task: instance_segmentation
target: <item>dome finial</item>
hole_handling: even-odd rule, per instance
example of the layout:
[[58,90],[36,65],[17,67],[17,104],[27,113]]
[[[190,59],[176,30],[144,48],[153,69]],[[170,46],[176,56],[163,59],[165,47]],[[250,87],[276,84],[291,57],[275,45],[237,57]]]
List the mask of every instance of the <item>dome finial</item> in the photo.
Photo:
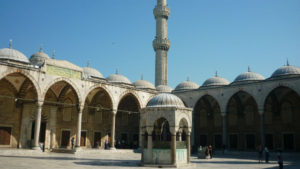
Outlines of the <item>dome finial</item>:
[[12,40],[10,38],[9,43],[9,48],[12,49]]
[[90,61],[88,59],[87,66],[88,67],[90,67]]
[[250,67],[248,64],[248,72],[251,72]]
[[287,57],[287,59],[286,66],[290,66],[288,59]]
[[43,52],[43,47],[41,43],[40,48],[40,52]]
[[115,74],[118,74],[118,69],[117,67]]
[[190,81],[190,79],[188,75],[187,77],[187,81]]
[[145,75],[141,74],[141,80],[144,80],[144,76]]
[[218,71],[215,72],[215,77],[218,77]]
[[52,59],[55,59],[55,50],[53,50],[52,57]]

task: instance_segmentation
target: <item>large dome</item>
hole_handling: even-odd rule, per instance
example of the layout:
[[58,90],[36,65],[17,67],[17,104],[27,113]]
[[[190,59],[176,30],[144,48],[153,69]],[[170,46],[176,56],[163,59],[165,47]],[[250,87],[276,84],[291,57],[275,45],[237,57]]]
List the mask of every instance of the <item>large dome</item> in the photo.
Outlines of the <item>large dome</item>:
[[50,58],[47,54],[43,52],[42,48],[40,48],[40,51],[35,53],[31,56],[29,60],[30,60],[30,61],[33,65],[42,66],[44,64],[45,60],[50,59]]
[[97,70],[93,68],[89,67],[84,67],[83,70],[84,74],[86,78],[92,77],[103,78],[103,75]]
[[300,75],[300,68],[295,66],[291,66],[287,64],[287,66],[284,66],[279,68],[272,74],[271,78],[276,77],[290,75]]
[[154,97],[147,103],[147,107],[170,107],[185,108],[185,106],[183,102],[180,98],[175,95],[168,93],[163,93],[159,94]]
[[156,88],[159,92],[166,93],[171,93],[173,89],[170,87],[166,85],[158,85],[160,86],[156,86]]
[[185,81],[181,83],[176,86],[175,91],[182,90],[190,90],[199,88],[199,85],[195,83],[188,80],[186,81]]
[[154,85],[150,82],[145,80],[143,80],[143,77],[141,80],[137,80],[137,81],[133,83],[136,88],[143,89],[155,89]]
[[0,59],[9,60],[11,60],[21,62],[29,63],[29,61],[27,57],[22,53],[17,50],[13,49],[11,43],[10,41],[9,48],[6,48],[0,49]]
[[250,71],[250,68],[248,68],[248,72],[245,72],[241,74],[235,78],[234,83],[237,82],[253,81],[257,81],[264,80],[266,79],[261,75],[257,73],[253,72]]
[[107,80],[108,81],[112,83],[122,83],[131,84],[130,80],[126,77],[117,73],[119,72],[117,70],[116,73],[106,78]]
[[215,86],[221,86],[228,85],[230,82],[228,80],[218,76],[216,72],[216,76],[210,78],[205,81],[202,85],[202,87]]

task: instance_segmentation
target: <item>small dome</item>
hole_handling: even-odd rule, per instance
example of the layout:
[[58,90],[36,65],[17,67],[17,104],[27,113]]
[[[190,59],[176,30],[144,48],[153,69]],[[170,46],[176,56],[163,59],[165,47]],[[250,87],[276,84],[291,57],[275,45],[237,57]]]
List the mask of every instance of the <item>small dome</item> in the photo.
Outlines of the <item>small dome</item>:
[[186,80],[188,81],[185,81],[177,85],[175,89],[176,91],[181,90],[190,90],[199,88],[199,85],[193,82],[189,81],[189,79]]
[[97,70],[93,68],[89,67],[84,67],[83,70],[84,74],[86,78],[92,77],[103,78],[103,75]]
[[163,93],[159,94],[154,97],[147,103],[147,107],[170,107],[185,108],[185,106],[183,102],[180,98],[175,95],[168,93]]
[[133,83],[136,88],[143,89],[148,89],[146,88],[151,89],[155,89],[154,85],[150,82],[143,79],[143,78],[142,76],[141,80],[137,80],[137,81]]
[[13,49],[11,43],[11,42],[10,40],[9,48],[6,48],[0,49],[0,59],[11,60],[21,62],[29,63],[29,61],[27,57],[22,53],[17,50]]
[[300,68],[295,66],[291,66],[287,64],[287,66],[284,66],[279,68],[272,74],[271,78],[276,77],[290,75],[300,75]]
[[44,64],[45,60],[50,59],[50,58],[47,54],[43,52],[42,48],[40,48],[40,51],[35,53],[31,56],[29,60],[30,60],[30,61],[33,65],[42,66]]
[[173,89],[170,87],[166,85],[160,85],[155,88],[160,92],[165,93],[171,93]]
[[228,85],[230,82],[228,80],[218,76],[218,73],[217,70],[215,76],[208,79],[202,84],[202,87],[213,86],[221,86]]
[[253,72],[251,72],[249,66],[248,68],[248,72],[245,72],[241,74],[235,78],[234,82],[251,81],[256,81],[265,80],[265,78],[261,75],[257,73]]
[[117,70],[116,73],[106,78],[107,80],[108,81],[112,83],[124,83],[131,84],[130,80],[126,77],[117,73],[119,72]]

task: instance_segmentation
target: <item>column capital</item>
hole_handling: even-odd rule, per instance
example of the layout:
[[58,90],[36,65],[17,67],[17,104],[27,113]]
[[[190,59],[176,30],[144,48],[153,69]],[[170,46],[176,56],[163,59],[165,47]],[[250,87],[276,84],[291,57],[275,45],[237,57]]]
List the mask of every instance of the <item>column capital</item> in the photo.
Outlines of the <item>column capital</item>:
[[40,107],[43,106],[44,102],[44,100],[37,100],[36,103],[36,105]]
[[111,112],[114,116],[115,115],[117,114],[117,110],[113,110],[115,109],[111,110]]
[[82,113],[83,109],[84,109],[84,105],[78,104],[76,106],[78,113]]
[[258,107],[258,111],[259,115],[263,115],[264,113],[264,108],[262,107]]
[[224,117],[227,115],[227,112],[221,112],[221,116]]

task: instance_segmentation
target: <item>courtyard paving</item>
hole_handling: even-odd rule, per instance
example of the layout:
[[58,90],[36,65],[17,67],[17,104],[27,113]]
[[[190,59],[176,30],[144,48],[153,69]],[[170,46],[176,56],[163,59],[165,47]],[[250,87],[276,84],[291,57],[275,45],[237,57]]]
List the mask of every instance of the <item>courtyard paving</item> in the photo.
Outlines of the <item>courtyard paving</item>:
[[[77,154],[53,153],[45,153],[28,150],[14,151],[4,151],[0,149],[0,169],[76,169],[102,169],[100,168],[110,169],[123,168],[121,169],[144,168],[150,168],[148,167],[139,167],[140,153],[126,150],[108,151],[102,150],[85,152]],[[278,166],[275,160],[275,154],[271,154],[271,159],[270,163],[258,163],[256,153],[245,153],[233,152],[235,153],[219,154],[217,153],[213,159],[205,160],[207,159],[198,159],[194,156],[191,157],[191,166],[181,167],[179,168],[194,169],[213,169],[217,168],[224,169],[277,169]],[[284,169],[300,169],[300,154],[284,154]]]

